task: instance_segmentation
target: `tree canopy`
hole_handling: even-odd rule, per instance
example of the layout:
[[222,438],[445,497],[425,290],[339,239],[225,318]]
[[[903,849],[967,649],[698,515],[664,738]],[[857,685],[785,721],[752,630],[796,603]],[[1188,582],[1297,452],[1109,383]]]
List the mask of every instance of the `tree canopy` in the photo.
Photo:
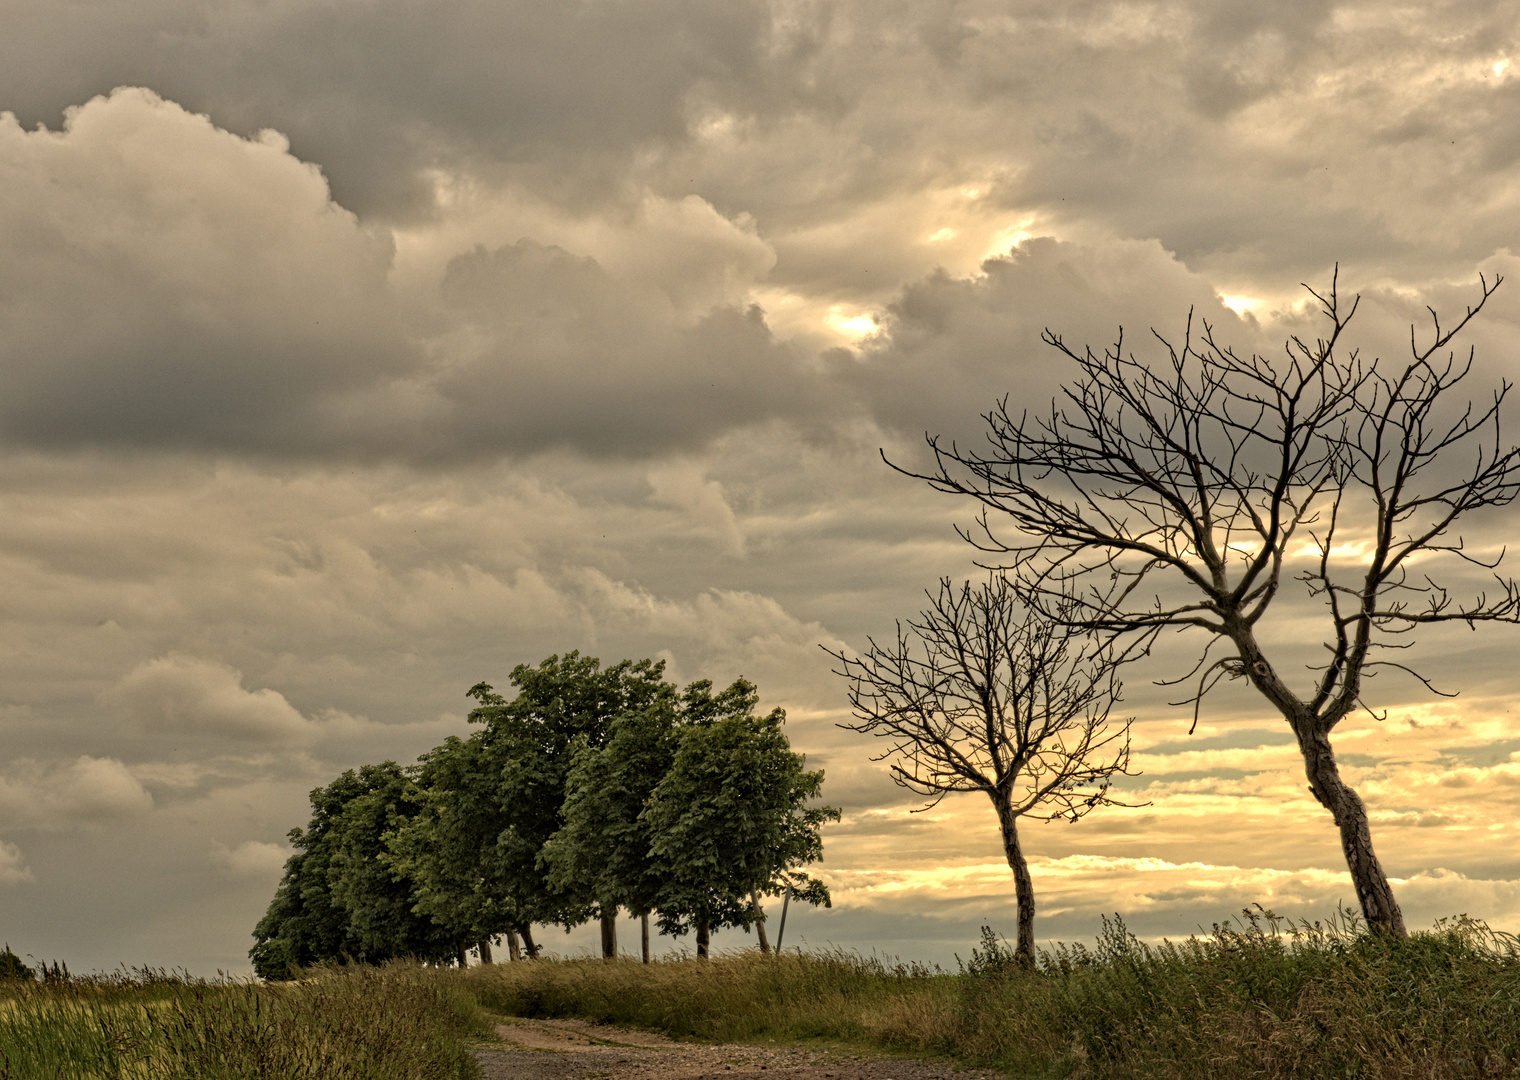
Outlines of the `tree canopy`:
[[405,769],[390,762],[349,772],[312,793],[313,821],[289,834],[296,849],[268,912],[255,930],[254,965],[262,977],[282,978],[294,967],[333,957],[375,960],[403,954],[442,960],[504,932],[523,936],[532,954],[531,924],[556,922],[568,928],[596,914],[609,921],[620,906],[640,915],[659,911],[661,929],[673,934],[725,925],[750,926],[759,914],[756,897],[792,882],[812,901],[827,902],[827,890],[798,870],[821,855],[820,826],[839,812],[805,805],[821,790],[822,772],[807,772],[780,730],[784,712],[754,717],[759,692],[743,679],[717,694],[705,679],[680,690],[663,679],[663,663],[625,661],[603,668],[598,660],[573,653],[513,669],[510,701],[483,682],[471,688],[477,730],[467,738],[451,737]]

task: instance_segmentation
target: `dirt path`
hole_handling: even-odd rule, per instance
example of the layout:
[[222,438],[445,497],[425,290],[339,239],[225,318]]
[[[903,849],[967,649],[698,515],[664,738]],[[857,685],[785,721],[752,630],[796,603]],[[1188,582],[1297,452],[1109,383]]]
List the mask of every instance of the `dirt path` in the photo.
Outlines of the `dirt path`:
[[733,1044],[705,1045],[673,1042],[659,1035],[570,1020],[517,1020],[495,1027],[501,1046],[476,1049],[485,1080],[801,1080],[991,1080],[993,1073],[959,1071],[948,1065],[912,1060],[895,1060],[859,1057],[786,1047],[768,1047]]

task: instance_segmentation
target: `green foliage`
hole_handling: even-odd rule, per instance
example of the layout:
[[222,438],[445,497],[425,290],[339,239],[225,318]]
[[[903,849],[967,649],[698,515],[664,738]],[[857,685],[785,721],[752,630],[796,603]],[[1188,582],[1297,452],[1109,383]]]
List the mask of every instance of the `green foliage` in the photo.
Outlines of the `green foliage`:
[[256,973],[267,979],[289,979],[292,969],[343,957],[372,962],[403,956],[437,959],[453,956],[458,930],[417,912],[414,882],[381,862],[385,834],[400,827],[415,811],[415,802],[407,797],[411,783],[394,761],[345,772],[328,786],[311,791],[313,816],[307,830],[295,829],[288,835],[296,851],[288,861],[274,900],[253,933],[257,942],[250,951]]
[[416,910],[460,930],[462,938],[476,941],[532,919],[525,889],[513,889],[518,880],[497,849],[500,804],[512,797],[499,780],[500,768],[480,735],[463,740],[453,737],[421,758],[412,792],[416,813],[387,834],[387,851],[381,860],[416,883]]
[[468,692],[478,702],[469,719],[482,727],[466,739],[451,737],[406,770],[390,762],[353,771],[312,792],[313,820],[289,835],[296,849],[249,953],[261,977],[280,978],[313,962],[341,957],[374,962],[399,955],[446,960],[461,946],[543,922],[574,925],[599,910],[659,911],[664,931],[681,934],[693,923],[750,926],[749,891],[774,894],[791,885],[802,902],[829,903],[827,889],[797,869],[821,856],[820,825],[839,811],[804,805],[818,795],[823,773],[806,771],[781,731],[781,709],[762,719],[752,715],[759,693],[743,679],[717,694],[705,679],[680,691],[662,679],[663,663],[624,661],[603,669],[599,660],[574,652],[511,672],[517,695],[510,701],[482,682]]
[[673,761],[652,792],[640,818],[651,838],[651,850],[663,882],[658,905],[662,932],[681,933],[692,924],[751,926],[753,914],[747,899],[749,891],[775,895],[792,880],[806,900],[828,903],[827,890],[797,870],[822,856],[821,824],[840,818],[838,809],[805,805],[819,795],[824,773],[805,771],[803,755],[793,753],[781,728],[785,714],[779,707],[763,719],[749,714],[758,698],[753,685],[741,680],[718,698],[706,698],[704,688],[693,711],[704,719],[681,727]]
[[610,908],[620,906],[642,915],[658,907],[663,880],[659,863],[652,856],[653,837],[641,815],[659,781],[673,763],[681,718],[671,698],[663,697],[646,708],[621,714],[611,722],[605,744],[594,748],[584,738],[577,741],[566,783],[562,812],[564,823],[542,850],[552,885]]
[[576,881],[552,876],[543,848],[562,826],[567,776],[577,747],[601,748],[617,716],[646,710],[674,696],[675,688],[662,680],[663,662],[621,662],[603,669],[598,659],[573,653],[550,657],[537,666],[519,665],[510,674],[518,695],[509,701],[482,682],[468,692],[478,703],[468,719],[484,728],[464,741],[453,739],[423,758],[418,780],[422,812],[392,837],[393,864],[419,881],[423,909],[473,921],[471,939],[538,922],[578,923],[587,917],[595,899]]
[[0,982],[17,980],[28,981],[35,980],[37,976],[31,967],[25,964],[11,949],[8,942],[0,953]]
[[0,1076],[10,1080],[257,1080],[308,1077],[337,1080],[461,1080],[479,1075],[464,1040],[485,1033],[485,1025],[472,998],[447,972],[399,963],[381,968],[356,966],[310,970],[300,983],[261,985],[228,981],[213,983],[146,969],[107,977],[8,985],[0,993]]

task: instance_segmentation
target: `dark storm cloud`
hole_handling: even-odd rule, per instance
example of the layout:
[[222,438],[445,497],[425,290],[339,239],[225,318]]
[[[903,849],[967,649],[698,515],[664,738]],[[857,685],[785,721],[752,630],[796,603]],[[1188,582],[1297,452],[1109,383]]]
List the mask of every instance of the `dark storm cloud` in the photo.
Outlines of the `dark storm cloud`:
[[723,302],[724,276],[770,258],[762,243],[690,199],[665,212],[631,263],[634,280],[612,274],[592,259],[528,239],[491,251],[480,247],[450,260],[434,300],[419,314],[387,281],[394,247],[330,200],[323,179],[271,132],[246,141],[145,91],[127,89],[72,110],[63,132],[24,132],[14,120],[0,123],[0,164],[9,198],[0,214],[0,238],[11,256],[0,270],[0,325],[3,329],[0,421],[8,442],[31,446],[123,445],[274,454],[444,460],[569,445],[597,453],[649,453],[699,445],[732,427],[815,411],[819,395],[799,352],[774,340],[758,308]]
[[1223,305],[1210,285],[1151,242],[1133,242],[1094,248],[1044,238],[1027,241],[1006,257],[986,261],[979,276],[959,278],[941,272],[907,286],[889,308],[883,335],[837,366],[839,379],[853,386],[882,424],[902,432],[925,432],[979,447],[985,427],[980,417],[1007,395],[1011,412],[1046,413],[1064,384],[1076,377],[1075,366],[1040,338],[1047,327],[1079,352],[1085,344],[1100,352],[1123,332],[1126,348],[1144,356],[1160,348],[1151,329],[1180,343],[1192,310],[1199,330],[1205,320],[1217,327],[1222,340],[1238,342],[1248,349],[1257,343],[1258,330]]
[[441,288],[444,305],[490,344],[438,380],[438,392],[453,403],[462,442],[468,448],[529,450],[565,442],[592,451],[634,453],[700,445],[726,430],[781,416],[804,418],[814,410],[821,385],[799,362],[795,352],[775,343],[759,309],[714,308],[689,327],[677,324],[649,294],[616,281],[592,260],[526,240],[491,253],[480,249],[452,261]]
[[[47,8],[15,0],[4,4],[0,18],[9,29],[0,53],[0,101],[28,123],[58,123],[64,109],[119,85],[145,85],[243,135],[273,126],[289,134],[299,155],[322,162],[342,203],[361,213],[425,210],[430,196],[417,171],[438,162],[478,156],[496,162],[553,165],[560,155],[618,162],[634,148],[684,139],[692,96],[701,87],[717,95],[750,92],[768,79],[769,5],[753,0],[714,4],[691,0],[660,0],[654,3],[463,3],[229,2],[69,3]],[[616,182],[610,171],[582,179],[592,186]]]

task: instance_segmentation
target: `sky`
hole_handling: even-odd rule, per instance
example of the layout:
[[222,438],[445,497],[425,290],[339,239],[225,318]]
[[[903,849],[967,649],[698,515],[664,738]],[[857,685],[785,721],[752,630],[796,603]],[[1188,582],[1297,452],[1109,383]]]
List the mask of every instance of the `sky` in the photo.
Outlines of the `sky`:
[[[466,725],[466,689],[557,653],[664,659],[674,680],[751,678],[844,815],[823,834],[834,908],[790,912],[786,940],[945,963],[969,954],[982,924],[1013,934],[1014,894],[987,800],[955,795],[931,810],[892,783],[872,738],[848,731],[845,689],[824,649],[860,649],[921,609],[938,579],[980,573],[955,530],[975,509],[885,466],[922,464],[925,432],[974,443],[997,400],[1038,409],[1073,375],[1039,333],[1102,347],[1122,326],[1141,357],[1158,357],[1146,331],[1179,334],[1191,310],[1240,350],[1270,353],[1317,324],[1303,284],[1362,295],[1351,333],[1367,356],[1407,356],[1410,327],[1476,302],[1479,276],[1520,272],[1520,6],[1513,2],[1051,3],[962,0],[438,0],[0,0],[0,613],[0,937],[19,953],[85,970],[136,964],[246,973],[251,929],[269,902],[311,789],[366,761],[409,761]],[[1292,917],[1325,918],[1354,898],[1330,817],[1311,799],[1286,725],[1236,686],[1208,698],[1196,730],[1168,687],[1201,645],[1184,636],[1125,674],[1139,807],[1026,829],[1043,940],[1090,940],[1110,912],[1143,936],[1183,937],[1256,903]],[[1412,927],[1463,913],[1520,931],[1520,734],[1515,626],[1423,634],[1413,656],[1454,699],[1387,674],[1336,736],[1343,771],[1368,802],[1375,842]],[[1469,333],[1475,398],[1520,375],[1520,279],[1500,288]],[[1286,650],[1319,639],[1318,610],[1290,596],[1265,636]],[[1474,548],[1497,553],[1517,531],[1515,507],[1471,519]],[[589,948],[590,933],[542,933],[560,951]]]

